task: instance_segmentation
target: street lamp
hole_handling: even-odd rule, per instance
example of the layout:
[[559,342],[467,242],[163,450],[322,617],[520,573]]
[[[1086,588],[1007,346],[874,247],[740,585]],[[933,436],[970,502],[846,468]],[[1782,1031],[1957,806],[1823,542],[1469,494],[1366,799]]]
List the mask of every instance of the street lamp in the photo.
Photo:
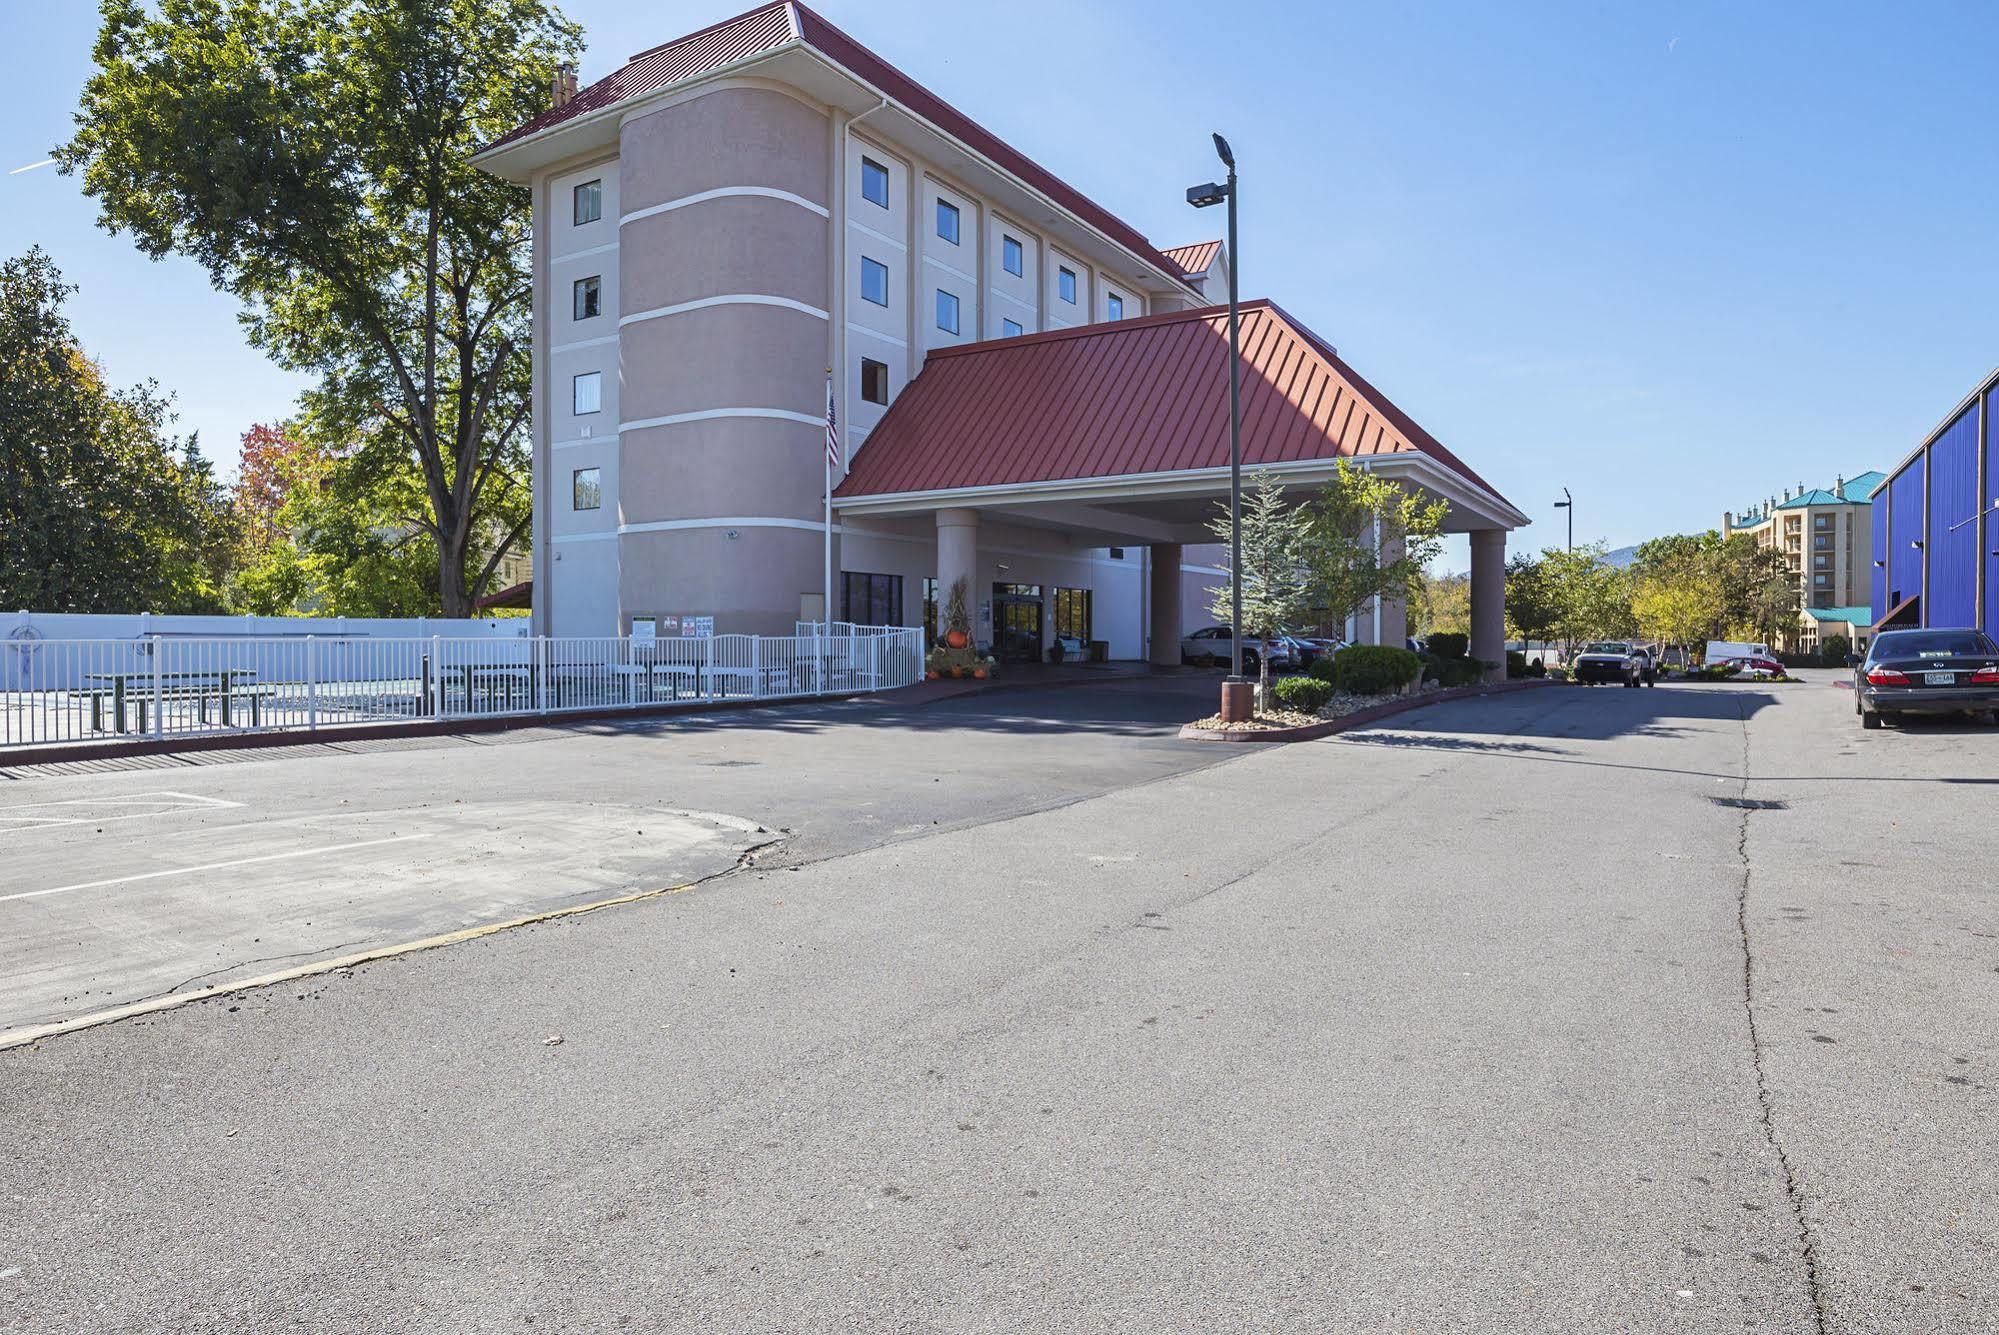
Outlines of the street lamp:
[[1555,508],[1560,508],[1567,511],[1567,549],[1572,552],[1573,548],[1573,504],[1569,489],[1564,487],[1564,500],[1553,503]]
[[[1227,201],[1227,255],[1229,280],[1230,411],[1231,625],[1231,675],[1223,687],[1222,718],[1230,721],[1237,713],[1245,682],[1242,649],[1243,619],[1242,609],[1240,521],[1241,422],[1238,287],[1239,257],[1237,237],[1237,176],[1235,160],[1229,144],[1218,132],[1211,136],[1218,156],[1228,170],[1225,183],[1210,182],[1187,189],[1187,203],[1199,209]],[[1232,708],[1232,695],[1238,703]]]

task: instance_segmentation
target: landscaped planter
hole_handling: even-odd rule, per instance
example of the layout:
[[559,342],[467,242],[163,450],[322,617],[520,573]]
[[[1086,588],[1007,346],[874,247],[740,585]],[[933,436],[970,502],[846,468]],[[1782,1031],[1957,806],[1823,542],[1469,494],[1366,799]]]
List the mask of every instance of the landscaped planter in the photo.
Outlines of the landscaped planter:
[[1201,742],[1256,743],[1306,741],[1324,737],[1435,703],[1546,687],[1555,683],[1544,680],[1517,680],[1500,683],[1487,683],[1436,691],[1421,695],[1388,697],[1380,704],[1339,717],[1299,726],[1248,730],[1203,729],[1192,724],[1184,725],[1178,734],[1181,739]]

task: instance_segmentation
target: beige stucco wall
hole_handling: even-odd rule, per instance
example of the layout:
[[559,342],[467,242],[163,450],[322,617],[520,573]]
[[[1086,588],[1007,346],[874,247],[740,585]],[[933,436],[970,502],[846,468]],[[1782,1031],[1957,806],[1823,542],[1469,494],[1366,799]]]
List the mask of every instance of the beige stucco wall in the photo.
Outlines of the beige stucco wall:
[[[822,513],[824,384],[829,352],[828,301],[831,123],[825,115],[783,91],[732,86],[626,121],[620,133],[621,194],[625,213],[619,273],[621,403],[618,564],[620,627],[636,616],[715,615],[717,632],[789,633],[803,598],[823,586],[822,533],[809,527]],[[676,207],[642,217],[630,216],[666,204]]]

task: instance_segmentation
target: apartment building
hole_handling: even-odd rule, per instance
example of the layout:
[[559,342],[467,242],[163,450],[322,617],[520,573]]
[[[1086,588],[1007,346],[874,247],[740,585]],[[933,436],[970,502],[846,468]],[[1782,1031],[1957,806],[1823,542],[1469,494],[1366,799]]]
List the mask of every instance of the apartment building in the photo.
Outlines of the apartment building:
[[[1116,424],[1108,413],[1160,346],[1160,321],[1194,320],[1202,374],[1160,382],[1211,447],[1216,343],[1196,313],[1226,295],[1228,259],[1219,241],[1166,251],[798,3],[776,3],[648,50],[581,92],[560,80],[553,106],[477,155],[481,167],[532,189],[534,217],[534,607],[538,631],[559,635],[620,634],[639,621],[771,634],[819,617],[919,625],[958,576],[975,591],[980,639],[1041,648],[1057,636],[1107,642],[1114,657],[1178,659],[1178,625],[1205,615],[1215,571],[1180,561],[1181,544],[1202,542],[1218,479],[1147,442],[1117,465],[1119,504],[1084,504],[1106,465],[1084,459]],[[1503,532],[1524,518],[1307,332],[1281,375],[1316,386],[1310,428],[1273,461],[1308,482],[1340,457],[1372,457],[1462,501],[1464,526]],[[899,448],[943,464],[918,500],[867,491],[852,475],[912,384],[943,356],[975,372],[989,364],[960,357],[1050,337],[1088,366],[1050,363],[975,421],[902,411]],[[1000,494],[965,449],[999,414],[1067,444],[1033,453],[1035,493]],[[831,575],[825,559],[828,406],[840,436]],[[1114,350],[1061,335],[1129,327]]]
[[1800,615],[1793,647],[1814,650],[1824,634],[1849,633],[1851,624],[1867,625],[1870,582],[1871,491],[1883,480],[1884,474],[1873,470],[1850,479],[1840,475],[1830,488],[1808,488],[1801,484],[1742,512],[1725,513],[1722,530],[1724,535],[1746,534],[1762,547],[1781,552],[1798,584]]

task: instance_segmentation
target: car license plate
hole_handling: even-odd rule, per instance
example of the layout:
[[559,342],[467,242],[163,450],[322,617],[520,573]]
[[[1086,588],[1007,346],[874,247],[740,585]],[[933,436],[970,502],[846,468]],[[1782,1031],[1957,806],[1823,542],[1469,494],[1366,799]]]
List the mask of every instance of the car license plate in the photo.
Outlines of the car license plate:
[[1957,674],[1947,671],[1931,671],[1924,674],[1926,684],[1934,686],[1946,686],[1955,684]]

